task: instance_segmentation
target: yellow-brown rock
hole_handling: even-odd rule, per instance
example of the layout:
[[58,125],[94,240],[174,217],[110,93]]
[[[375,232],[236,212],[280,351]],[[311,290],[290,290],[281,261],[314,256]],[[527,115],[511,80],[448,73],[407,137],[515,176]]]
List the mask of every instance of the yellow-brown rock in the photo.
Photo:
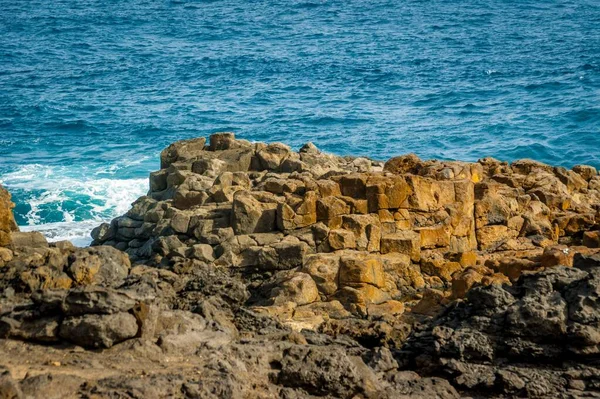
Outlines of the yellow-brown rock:
[[327,221],[336,217],[348,214],[350,213],[350,206],[346,202],[339,198],[334,196],[326,196],[328,197],[320,198],[317,202],[317,220],[322,221]]
[[316,283],[308,273],[296,272],[291,278],[284,281],[274,288],[271,292],[271,297],[274,305],[282,305],[288,302],[292,302],[298,305],[305,305],[319,300],[319,295]]
[[374,303],[367,305],[367,310],[368,316],[372,318],[379,319],[388,317],[393,316],[398,316],[403,314],[405,310],[405,307],[403,303],[395,300],[390,300],[377,304]]
[[588,231],[584,232],[582,244],[586,246],[590,248],[600,248],[600,231],[596,230],[597,231]]
[[0,185],[0,247],[5,247],[11,244],[11,238],[10,236],[11,232],[18,230],[12,211],[14,205],[11,200],[11,196],[9,192]]
[[457,262],[448,261],[442,257],[432,256],[428,256],[421,259],[421,271],[431,276],[436,276],[442,279],[443,281],[448,282],[452,281],[452,277],[455,272],[462,270],[461,264]]
[[408,230],[396,232],[395,234],[383,236],[381,242],[381,254],[396,253],[405,254],[409,256],[414,262],[418,262],[420,260],[421,248],[420,235],[413,231]]
[[68,289],[72,286],[73,282],[65,273],[46,266],[42,266],[37,268],[25,271],[20,275],[20,279],[27,287],[29,291],[33,292],[40,289],[44,290],[47,289],[64,290]]
[[353,232],[342,229],[334,229],[329,232],[328,241],[329,245],[332,250],[352,249],[356,248],[356,239]]
[[481,282],[484,276],[471,268],[469,268],[464,271],[458,274],[452,281],[452,298],[464,298],[468,290],[472,288],[476,284]]
[[399,290],[404,286],[409,286],[418,289],[425,287],[425,281],[421,272],[419,265],[411,263],[410,256],[398,253],[389,253],[381,256],[382,261],[386,275],[393,279]]
[[340,256],[336,254],[319,253],[306,256],[305,262],[301,269],[301,271],[310,275],[315,282],[319,291],[325,295],[332,295],[338,288],[340,261]]
[[370,215],[348,215],[342,216],[342,228],[353,233],[356,240],[356,248],[359,250],[365,250],[371,252],[376,252],[380,250],[381,234],[381,228],[378,216]]
[[479,249],[485,251],[490,250],[494,250],[508,240],[517,236],[516,232],[512,230],[509,230],[507,226],[503,225],[489,225],[477,229],[477,241],[479,245]]
[[384,302],[390,300],[389,295],[383,291],[381,289],[370,284],[358,284],[353,286],[345,286],[338,290],[334,296],[334,298],[343,304],[346,309],[353,313],[363,316],[367,316],[367,307],[372,304],[379,304]]
[[441,225],[438,226],[421,228],[417,230],[420,236],[420,242],[421,248],[427,249],[439,247],[446,247],[450,245],[451,234],[449,226]]
[[562,245],[557,245],[559,246],[546,247],[540,259],[540,263],[542,267],[568,266],[573,266],[573,262],[575,251],[572,251],[569,247]]
[[385,287],[385,277],[382,263],[380,258],[375,255],[368,255],[358,253],[354,254],[341,256],[340,264],[339,279],[340,286],[351,286],[363,284],[369,284],[381,288]]

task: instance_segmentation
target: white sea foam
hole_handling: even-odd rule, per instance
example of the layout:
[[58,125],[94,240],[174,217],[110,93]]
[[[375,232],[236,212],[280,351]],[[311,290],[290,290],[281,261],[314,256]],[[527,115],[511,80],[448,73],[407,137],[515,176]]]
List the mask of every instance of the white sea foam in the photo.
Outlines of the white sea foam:
[[[15,201],[27,203],[31,209],[23,217],[27,224],[20,229],[24,231],[40,231],[51,241],[69,240],[80,246],[88,245],[91,241],[90,233],[93,228],[102,223],[125,213],[136,199],[148,191],[148,179],[123,179],[99,177],[97,171],[81,170],[65,167],[55,167],[32,164],[25,165],[14,171],[0,176],[0,183],[13,192]],[[53,211],[53,219],[47,221],[48,209]]]
[[53,242],[66,240],[70,241],[75,245],[79,247],[87,246],[91,243],[92,239],[90,235],[91,230],[97,226],[102,221],[91,220],[86,221],[76,222],[60,222],[35,225],[20,226],[20,230],[25,232],[34,231],[40,232],[46,237],[49,242]]

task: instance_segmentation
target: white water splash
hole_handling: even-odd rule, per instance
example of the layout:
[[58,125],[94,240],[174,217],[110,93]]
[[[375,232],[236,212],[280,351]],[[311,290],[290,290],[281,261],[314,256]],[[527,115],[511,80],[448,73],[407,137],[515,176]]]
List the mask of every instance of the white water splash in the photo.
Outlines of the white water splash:
[[[148,179],[118,179],[97,176],[108,172],[104,170],[96,171],[76,170],[72,168],[47,166],[30,163],[0,177],[0,184],[20,195],[12,196],[15,201],[22,201],[28,205],[30,209],[23,217],[27,224],[19,227],[24,231],[40,231],[51,241],[69,240],[78,246],[87,245],[91,242],[90,231],[100,223],[108,221],[127,212],[134,201],[148,191]],[[46,220],[49,208],[54,212],[54,220]],[[118,166],[111,170],[118,170]]]

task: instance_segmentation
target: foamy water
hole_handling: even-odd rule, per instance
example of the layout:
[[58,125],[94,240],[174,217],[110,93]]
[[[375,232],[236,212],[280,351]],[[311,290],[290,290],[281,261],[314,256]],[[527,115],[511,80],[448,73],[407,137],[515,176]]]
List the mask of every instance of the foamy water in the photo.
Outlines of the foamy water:
[[[126,179],[98,177],[107,173],[106,169],[83,172],[77,168],[55,167],[33,164],[21,166],[15,171],[0,176],[0,183],[8,189],[18,201],[17,218],[22,231],[40,231],[51,241],[69,240],[80,246],[88,245],[91,241],[90,233],[93,228],[102,223],[125,213],[136,199],[148,191],[148,179]],[[117,171],[120,166],[112,165],[107,168],[109,174]]]
[[18,224],[43,229],[49,237],[87,237],[87,227],[123,213],[137,196],[146,193],[148,172],[158,169],[158,152],[173,141],[232,130],[241,138],[257,141],[282,141],[296,148],[311,140],[321,149],[341,155],[365,155],[379,160],[413,151],[421,157],[472,161],[489,156],[508,161],[526,157],[567,168],[582,162],[600,167],[600,0],[499,1],[300,0],[214,1],[176,0],[153,2],[144,1],[0,0],[0,180],[10,188],[17,206],[15,211]]

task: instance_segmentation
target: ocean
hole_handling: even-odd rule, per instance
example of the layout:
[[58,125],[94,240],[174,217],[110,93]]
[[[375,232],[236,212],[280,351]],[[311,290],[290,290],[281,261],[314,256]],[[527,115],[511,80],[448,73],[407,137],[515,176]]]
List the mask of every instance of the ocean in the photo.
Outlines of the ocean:
[[159,168],[158,153],[172,141],[229,130],[251,141],[283,141],[296,149],[309,140],[325,151],[343,155],[365,155],[377,159],[413,152],[424,158],[474,160],[489,156],[509,161],[524,157],[567,167],[581,163],[600,166],[600,1],[446,1],[336,0],[328,1],[266,0],[248,1],[216,0],[141,1],[92,0],[0,1],[0,182],[12,192],[18,224],[25,230],[40,230],[52,240],[67,239],[86,246],[91,228],[126,211],[132,201],[146,192],[148,172]]

